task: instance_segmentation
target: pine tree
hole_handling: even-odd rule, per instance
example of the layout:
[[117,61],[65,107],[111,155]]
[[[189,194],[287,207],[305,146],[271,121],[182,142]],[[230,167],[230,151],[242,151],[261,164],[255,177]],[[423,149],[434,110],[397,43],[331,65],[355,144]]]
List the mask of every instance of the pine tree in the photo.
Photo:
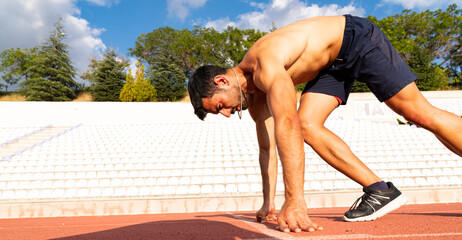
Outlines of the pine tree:
[[152,83],[157,91],[157,99],[160,101],[177,101],[181,99],[185,96],[186,92],[186,78],[178,62],[173,56],[162,53],[158,55],[154,65],[151,68]]
[[149,82],[149,78],[145,78],[145,70],[144,65],[138,62],[136,71],[135,78],[131,75],[131,71],[130,68],[126,78],[126,82],[121,92],[120,96],[120,100],[124,102],[147,102],[156,101],[156,97],[157,93],[155,87]]
[[90,70],[86,72],[82,75],[82,78],[87,79],[94,84],[90,87],[90,92],[93,98],[93,101],[119,101],[119,96],[125,82],[125,75],[124,71],[126,66],[128,66],[128,62],[122,57],[117,55],[113,49],[108,49],[103,55],[103,59],[99,61],[92,59],[90,66]]
[[272,22],[272,24],[270,28],[270,32],[272,32],[276,30],[277,30],[277,28],[274,22]]
[[40,46],[36,56],[32,60],[31,64],[27,69],[28,74],[30,77],[20,84],[22,87],[20,91],[26,98],[27,100],[34,101],[68,101],[76,98],[75,92],[78,90],[79,86],[74,80],[76,74],[76,70],[71,61],[67,50],[69,47],[63,42],[65,35],[60,18],[55,24],[55,29],[50,36],[45,42],[43,46]]
[[135,94],[135,80],[133,76],[130,67],[126,76],[126,82],[123,87],[122,89],[119,97],[120,101],[125,102],[133,102],[136,97]]
[[179,64],[175,63],[169,56],[159,56],[158,61],[156,67],[152,69],[153,84],[157,91],[157,99],[161,101],[178,101],[184,97],[186,93],[186,78],[183,73],[183,71],[179,68]]

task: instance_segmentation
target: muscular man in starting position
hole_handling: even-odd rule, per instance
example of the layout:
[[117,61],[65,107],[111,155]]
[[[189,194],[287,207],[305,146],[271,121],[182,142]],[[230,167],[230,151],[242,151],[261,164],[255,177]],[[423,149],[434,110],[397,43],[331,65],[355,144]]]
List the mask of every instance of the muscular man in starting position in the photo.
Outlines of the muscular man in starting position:
[[[391,182],[385,183],[354,155],[345,142],[324,126],[324,122],[334,109],[346,102],[354,80],[365,82],[378,99],[409,121],[432,132],[445,146],[462,157],[462,119],[456,115],[434,107],[422,95],[414,82],[417,77],[408,67],[395,50],[385,35],[367,19],[348,15],[344,16],[318,17],[302,20],[286,26],[264,36],[252,46],[241,63],[231,69],[214,66],[203,66],[197,69],[189,81],[188,89],[195,113],[202,121],[207,113],[222,114],[228,117],[236,111],[248,109],[256,125],[260,152],[259,159],[262,173],[264,202],[262,207],[257,213],[257,220],[274,220],[274,203],[277,175],[277,147],[282,165],[285,188],[285,201],[277,218],[280,230],[286,232],[314,231],[323,229],[309,219],[304,194],[304,172],[305,168],[304,141],[308,144],[329,164],[364,187],[364,194],[358,206],[353,206],[344,216],[345,221],[366,221],[373,220],[403,205],[408,200]],[[306,83],[298,110],[294,85]]]

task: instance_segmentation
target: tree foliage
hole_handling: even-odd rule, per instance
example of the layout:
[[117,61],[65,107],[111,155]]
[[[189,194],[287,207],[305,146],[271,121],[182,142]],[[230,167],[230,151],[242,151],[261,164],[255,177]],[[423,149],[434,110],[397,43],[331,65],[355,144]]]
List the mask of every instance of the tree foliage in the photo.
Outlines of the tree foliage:
[[[242,61],[249,48],[266,33],[251,29],[239,29],[231,26],[220,32],[214,29],[196,26],[192,29],[179,30],[168,27],[161,27],[140,35],[136,40],[134,48],[129,49],[131,55],[137,57],[146,67],[145,74],[157,92],[156,99],[160,101],[177,101],[185,96],[187,80],[199,66],[211,64],[226,67],[233,67]],[[386,33],[395,48],[401,55],[413,72],[420,75],[416,82],[421,90],[447,89],[449,85],[462,88],[462,39],[461,35],[462,21],[461,10],[454,4],[443,10],[417,12],[406,10],[399,14],[386,17],[380,20],[372,16],[367,17]],[[7,85],[0,84],[0,88],[19,83],[22,87],[21,92],[30,100],[66,101],[75,98],[76,93],[84,87],[75,82],[75,69],[72,65],[67,52],[68,46],[63,43],[64,33],[60,21],[55,24],[56,28],[42,46],[29,49],[8,49],[0,54],[0,70],[2,79]],[[91,60],[90,69],[81,76],[89,81],[93,84],[89,88],[95,101],[119,101],[126,77],[125,69],[129,63],[111,49],[104,53],[101,61]],[[352,91],[369,91],[365,84],[356,82]],[[269,31],[273,31],[277,28],[274,23]],[[304,86],[296,86],[301,90]]]
[[185,96],[186,92],[186,78],[181,68],[179,67],[178,60],[173,57],[163,53],[156,59],[154,67],[151,67],[151,74],[152,82],[157,92],[157,99],[160,101],[177,101],[181,99]]
[[193,51],[195,43],[192,37],[192,32],[185,30],[180,31],[169,27],[163,27],[157,29],[150,33],[141,35],[136,42],[136,48],[132,50],[132,54],[148,64],[147,74],[151,81],[157,92],[157,99],[160,101],[175,101],[184,97],[186,90],[186,76],[195,66],[195,58],[186,53]]
[[93,101],[119,101],[119,96],[125,82],[125,74],[124,70],[128,65],[128,61],[123,58],[116,53],[113,49],[109,49],[104,52],[102,60],[98,60],[92,59],[89,66],[89,70],[85,72],[81,78],[89,80],[92,84],[90,87],[90,92],[93,98]]
[[[226,28],[222,33],[210,28],[202,28],[197,26],[191,30],[178,30],[168,27],[163,27],[156,29],[149,33],[139,35],[134,48],[130,50],[130,54],[137,57],[147,64],[147,74],[150,78],[157,91],[157,99],[163,101],[174,101],[180,99],[185,91],[186,82],[196,68],[202,65],[211,64],[226,67],[232,67],[242,61],[245,55],[254,42],[267,33],[249,29],[244,30],[233,27]],[[401,13],[378,20],[374,16],[367,17],[373,22],[387,35],[395,48],[405,60],[413,72],[417,73],[420,77],[415,81],[421,90],[434,90],[447,88],[449,84],[455,85],[461,82],[461,28],[462,24],[461,11],[456,5],[451,5],[445,10],[414,12],[406,10]],[[353,91],[370,91],[365,84],[357,82],[353,87]],[[277,27],[273,24],[270,31],[274,31]],[[302,89],[303,85],[296,88]]]
[[133,77],[130,68],[126,77],[126,82],[121,91],[120,96],[120,100],[123,102],[149,102],[156,101],[156,95],[157,95],[155,87],[150,83],[148,78],[145,78],[145,70],[144,65],[137,62],[137,68],[135,73],[135,77]]
[[441,10],[417,12],[412,12],[409,10],[405,10],[400,14],[387,17],[379,21],[374,17],[369,17],[388,37],[395,48],[405,60],[413,71],[420,76],[415,82],[421,90],[434,90],[447,88],[448,83],[457,82],[461,80],[461,60],[462,48],[461,36],[462,20],[461,11],[455,4],[449,6],[445,11]]
[[2,78],[8,85],[12,85],[16,84],[20,81],[28,78],[28,73],[27,68],[31,66],[32,61],[35,56],[37,50],[34,48],[28,49],[10,48],[0,53],[0,72],[3,72]]
[[137,40],[133,49],[130,49],[130,54],[140,59],[148,65],[147,74],[150,78],[157,91],[157,99],[161,101],[177,101],[184,97],[186,93],[186,81],[192,74],[195,69],[202,65],[209,64],[218,65],[226,67],[230,67],[242,61],[247,51],[254,42],[265,34],[252,29],[245,30],[229,27],[223,32],[219,32],[211,28],[202,28],[197,26],[192,30],[178,30],[168,27],[163,27],[156,29],[149,33],[140,35]]
[[36,101],[68,101],[76,98],[75,92],[78,91],[79,86],[75,81],[76,70],[71,61],[67,50],[69,47],[63,42],[65,35],[60,19],[55,24],[55,29],[46,41],[43,46],[40,46],[36,54],[31,60],[27,67],[26,75],[31,77],[24,80],[21,84],[22,87],[20,91],[26,98],[27,100]]

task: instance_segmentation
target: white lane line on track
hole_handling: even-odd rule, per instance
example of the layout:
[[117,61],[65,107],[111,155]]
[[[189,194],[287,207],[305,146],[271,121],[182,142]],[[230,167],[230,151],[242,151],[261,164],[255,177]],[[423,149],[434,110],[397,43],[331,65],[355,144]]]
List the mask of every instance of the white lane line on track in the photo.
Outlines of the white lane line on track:
[[279,237],[272,236],[272,238],[266,238],[246,239],[249,240],[271,240],[280,239],[303,240],[322,240],[345,239],[413,239],[425,237],[429,237],[433,238],[453,236],[462,236],[462,233],[430,233],[428,234],[407,234],[385,235],[377,235],[363,234],[341,235],[337,235],[315,236],[309,236],[297,237],[286,235]]
[[277,230],[268,229],[266,225],[256,222],[256,220],[250,221],[249,220],[229,212],[225,212],[230,215],[234,218],[239,220],[245,223],[253,228],[270,237],[271,238],[257,239],[260,240],[279,239],[296,239],[290,235]]
[[434,238],[448,236],[462,236],[462,233],[430,233],[426,234],[405,234],[383,235],[379,235],[363,234],[341,235],[337,235],[317,236],[303,237],[297,238],[295,239],[306,240],[321,240],[342,239],[395,239],[393,238],[399,239],[403,239],[408,238],[413,239],[421,237],[429,237]]
[[402,239],[406,238],[410,239],[422,237],[429,237],[434,238],[448,236],[462,236],[462,232],[442,233],[413,234],[403,234],[381,235],[362,234],[340,235],[312,236],[301,236],[299,237],[290,235],[277,230],[268,229],[264,224],[259,223],[255,221],[250,221],[247,219],[234,214],[229,212],[225,212],[234,218],[239,220],[245,223],[255,229],[270,237],[268,238],[262,238],[250,239],[253,240],[271,240],[278,239],[301,240],[320,240],[343,239],[391,239],[393,238],[398,239]]

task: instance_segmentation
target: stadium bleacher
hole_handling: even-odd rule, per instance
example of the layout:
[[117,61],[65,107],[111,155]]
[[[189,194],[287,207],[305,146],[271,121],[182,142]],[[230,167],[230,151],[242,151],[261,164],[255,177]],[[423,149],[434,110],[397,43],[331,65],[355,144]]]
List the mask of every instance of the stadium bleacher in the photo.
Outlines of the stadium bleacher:
[[[39,203],[53,205],[71,201],[86,202],[124,200],[164,200],[181,199],[234,198],[255,200],[261,198],[261,179],[258,158],[258,147],[254,123],[246,113],[241,121],[235,116],[229,119],[219,116],[208,116],[204,123],[196,118],[189,103],[0,103],[0,108],[9,112],[10,119],[0,119],[0,217],[49,216],[70,215],[69,211],[49,213],[31,209]],[[462,159],[445,148],[430,132],[414,126],[399,125],[394,121],[397,117],[386,112],[356,119],[338,112],[328,119],[326,126],[346,141],[356,155],[384,180],[390,180],[402,189],[447,189],[452,192],[460,192],[462,187]],[[309,196],[350,192],[361,195],[361,187],[325,163],[309,146],[305,145],[306,164],[304,189]],[[454,113],[462,115],[462,94],[448,100],[436,99],[441,105],[449,105]],[[283,195],[282,169],[279,163],[277,191],[279,198]],[[348,197],[329,205],[344,206],[352,203]],[[32,208],[26,213],[17,210],[18,202]],[[74,215],[96,215],[94,212],[78,212],[78,206],[74,206]],[[363,107],[365,103],[354,99],[351,105]],[[454,197],[445,200],[441,195],[438,201],[453,201]],[[111,214],[111,211],[101,211],[97,215]],[[195,212],[206,209],[196,206]],[[367,102],[371,107],[379,102]],[[176,211],[164,208],[161,212]],[[138,213],[127,211],[123,210],[123,214]],[[231,206],[229,210],[237,210],[236,206]],[[356,109],[347,112],[361,112]]]

